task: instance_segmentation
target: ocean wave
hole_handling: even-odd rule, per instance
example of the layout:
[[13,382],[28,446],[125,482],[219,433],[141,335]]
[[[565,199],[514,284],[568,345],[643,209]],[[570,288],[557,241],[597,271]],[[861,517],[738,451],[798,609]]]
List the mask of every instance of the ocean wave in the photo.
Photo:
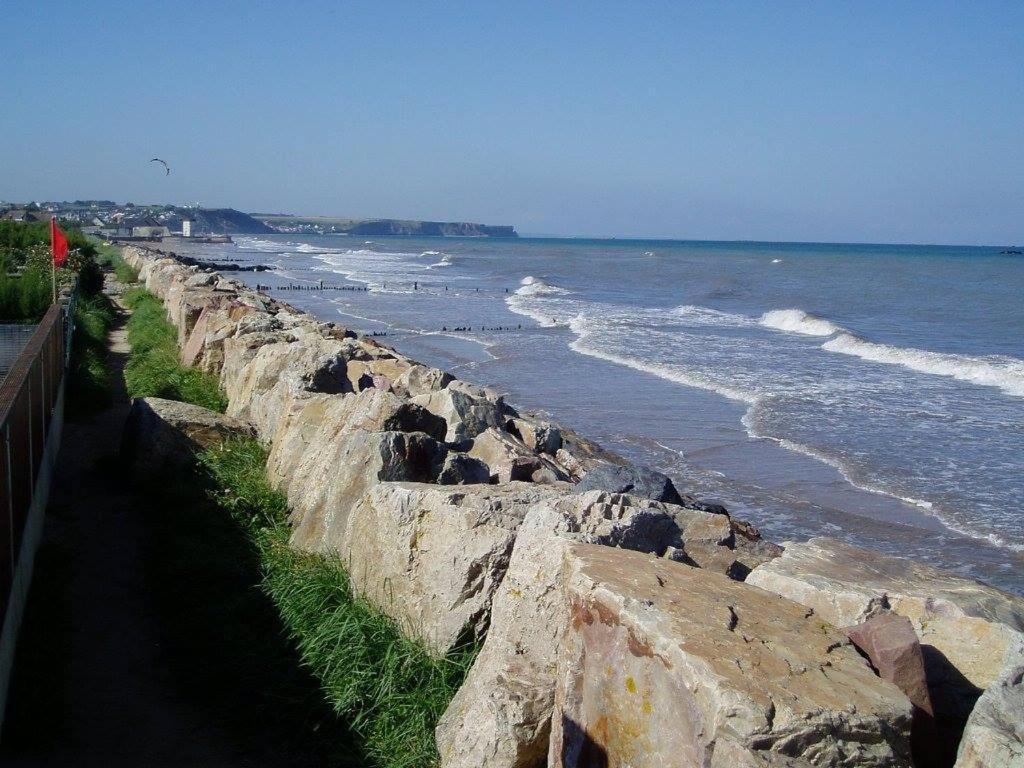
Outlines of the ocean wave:
[[993,386],[1012,396],[1024,397],[1024,361],[1006,356],[990,356],[980,357],[942,353],[911,348],[902,348],[868,341],[850,333],[844,333],[824,343],[821,347],[828,351],[855,356],[867,361],[900,366],[917,372],[949,377],[978,385]]
[[251,249],[261,252],[276,252],[294,250],[298,244],[288,242],[270,241],[255,237],[239,236],[235,236],[235,243],[239,248]]
[[434,256],[441,255],[441,252],[432,250],[429,250],[421,252],[420,256]]
[[531,276],[526,276],[521,281],[521,287],[514,292],[520,296],[537,296],[566,295],[572,292],[568,290],[548,283],[542,279]]
[[309,254],[324,253],[345,253],[346,249],[333,248],[303,243],[293,248],[296,252]]
[[755,324],[750,317],[734,314],[696,305],[681,305],[670,311],[672,317],[681,319],[692,325],[700,325],[738,327],[748,327]]
[[685,371],[673,366],[642,359],[629,354],[617,354],[609,349],[608,344],[587,342],[599,333],[605,322],[598,318],[577,314],[568,324],[569,328],[578,337],[568,346],[575,351],[588,356],[625,366],[670,381],[715,392],[727,398],[751,404],[758,402],[760,394],[739,387],[727,385],[703,373],[694,371]]
[[[440,268],[452,266],[454,263],[454,258],[448,254],[444,254],[440,260],[429,265],[428,268]],[[439,252],[426,252],[424,255],[430,254],[437,255]]]
[[782,309],[767,312],[761,316],[759,323],[763,326],[779,330],[815,336],[828,336],[845,331],[845,329],[825,319],[810,314],[799,309]]

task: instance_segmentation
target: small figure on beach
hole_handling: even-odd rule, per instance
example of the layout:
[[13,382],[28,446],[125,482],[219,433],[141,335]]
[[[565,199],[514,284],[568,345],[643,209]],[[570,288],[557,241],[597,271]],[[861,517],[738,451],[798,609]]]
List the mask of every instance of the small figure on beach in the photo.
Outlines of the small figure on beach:
[[418,290],[418,281],[414,281],[414,290]]

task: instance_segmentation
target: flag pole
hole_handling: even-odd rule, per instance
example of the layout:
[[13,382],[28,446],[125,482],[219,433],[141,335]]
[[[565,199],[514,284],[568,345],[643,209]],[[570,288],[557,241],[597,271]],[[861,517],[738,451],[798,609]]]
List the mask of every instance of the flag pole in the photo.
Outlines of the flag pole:
[[56,261],[54,257],[55,252],[54,243],[54,238],[56,223],[56,216],[51,216],[51,267],[52,283],[53,303],[57,304],[56,271]]

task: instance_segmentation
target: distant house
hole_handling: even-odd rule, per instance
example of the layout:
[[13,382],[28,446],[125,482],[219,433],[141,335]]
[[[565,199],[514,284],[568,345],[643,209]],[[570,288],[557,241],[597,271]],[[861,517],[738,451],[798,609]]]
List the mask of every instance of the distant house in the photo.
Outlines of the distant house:
[[182,236],[188,238],[193,236],[193,228],[196,220],[186,216],[182,221]]
[[0,219],[18,222],[31,222],[48,221],[51,215],[43,211],[32,211],[24,209],[10,209],[0,214]]

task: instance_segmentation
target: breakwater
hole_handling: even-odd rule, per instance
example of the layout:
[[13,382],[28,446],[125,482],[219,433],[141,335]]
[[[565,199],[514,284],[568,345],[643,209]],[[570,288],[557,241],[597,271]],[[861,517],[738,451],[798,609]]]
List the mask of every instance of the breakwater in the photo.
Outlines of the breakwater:
[[[703,764],[910,765],[913,735],[921,748],[936,723],[963,726],[981,692],[1005,681],[1024,660],[1024,602],[982,584],[822,538],[778,547],[724,510],[679,492],[667,477],[630,466],[573,431],[511,408],[498,393],[456,379],[335,324],[322,322],[228,278],[131,246],[123,254],[150,291],[161,298],[179,335],[183,361],[220,377],[231,417],[249,422],[270,450],[267,475],[289,498],[292,547],[340,554],[356,588],[437,653],[473,640],[483,648],[436,731],[442,766],[589,765],[602,756],[607,764]],[[882,656],[894,637],[904,644],[908,661],[895,674]]]

